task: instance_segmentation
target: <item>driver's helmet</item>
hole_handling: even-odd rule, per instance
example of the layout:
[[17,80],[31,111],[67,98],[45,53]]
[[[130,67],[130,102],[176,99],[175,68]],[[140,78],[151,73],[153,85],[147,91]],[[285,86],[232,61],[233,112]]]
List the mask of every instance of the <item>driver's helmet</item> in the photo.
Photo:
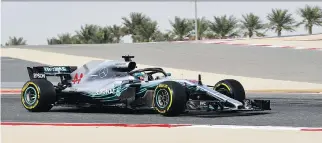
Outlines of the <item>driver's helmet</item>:
[[143,81],[144,81],[145,75],[145,73],[144,72],[140,72],[138,73],[134,73],[134,75],[133,76],[137,79]]

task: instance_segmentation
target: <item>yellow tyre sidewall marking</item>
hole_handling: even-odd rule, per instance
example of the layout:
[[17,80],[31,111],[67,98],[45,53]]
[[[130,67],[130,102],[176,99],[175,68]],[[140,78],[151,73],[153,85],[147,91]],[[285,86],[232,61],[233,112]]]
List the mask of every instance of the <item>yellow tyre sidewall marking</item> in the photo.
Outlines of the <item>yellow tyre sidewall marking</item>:
[[[168,106],[165,110],[160,110],[159,108],[155,107],[156,110],[160,113],[164,113],[170,109],[172,105],[173,97],[173,92],[168,85],[164,84],[159,84],[156,88],[154,92],[155,94],[157,90],[161,89],[165,89],[170,92],[170,93],[169,97],[170,95],[170,100]],[[155,105],[154,100],[155,102],[156,97],[154,97],[153,104],[154,105]]]
[[[25,84],[22,89],[21,97],[21,101],[24,107],[28,109],[32,109],[36,107],[39,103],[40,96],[40,92],[38,91],[40,91],[38,87],[35,83],[31,82],[29,82]],[[24,94],[26,89],[29,87],[30,87],[30,85],[35,87],[37,94],[37,99],[35,103],[33,104],[35,105],[30,106],[26,105],[25,102]]]
[[231,92],[231,89],[227,84],[223,83],[219,84],[214,88],[214,89],[222,85],[223,86],[227,88],[229,92],[230,90]]

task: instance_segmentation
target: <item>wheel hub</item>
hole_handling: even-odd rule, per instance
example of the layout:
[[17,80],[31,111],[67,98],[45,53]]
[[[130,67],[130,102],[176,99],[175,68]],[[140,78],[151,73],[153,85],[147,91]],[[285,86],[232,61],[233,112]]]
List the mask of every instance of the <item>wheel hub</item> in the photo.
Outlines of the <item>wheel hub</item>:
[[27,104],[31,105],[35,103],[37,99],[37,97],[36,90],[32,87],[28,87],[25,92],[25,93],[24,97]]
[[157,103],[161,108],[165,108],[169,103],[169,94],[166,90],[162,89],[163,90],[158,91],[157,96]]

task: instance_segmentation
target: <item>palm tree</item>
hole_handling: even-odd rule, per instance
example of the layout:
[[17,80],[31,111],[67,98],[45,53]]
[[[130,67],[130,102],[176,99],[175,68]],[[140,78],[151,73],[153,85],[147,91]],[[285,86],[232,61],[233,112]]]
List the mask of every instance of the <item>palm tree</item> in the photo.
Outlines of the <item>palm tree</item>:
[[107,26],[105,27],[99,27],[98,31],[95,36],[95,42],[98,43],[112,43],[114,42],[113,37],[114,39],[114,36],[109,29],[111,27]]
[[280,38],[282,30],[293,32],[295,27],[296,27],[295,22],[296,22],[292,15],[293,14],[288,13],[288,10],[276,9],[272,9],[272,13],[271,13],[267,15],[267,19],[269,20],[269,24],[268,25],[269,29],[274,30]]
[[178,38],[178,40],[183,40],[184,36],[185,36],[193,29],[193,25],[192,24],[189,20],[185,18],[181,18],[176,16],[174,20],[175,21],[170,21],[171,27],[172,25],[172,30],[173,34],[175,34]]
[[151,39],[153,39],[151,40],[155,42],[159,42],[166,41],[167,40],[164,33],[159,30],[157,30],[154,34]]
[[9,37],[9,39],[7,43],[5,43],[6,46],[19,45],[26,45],[26,40],[22,39],[24,38],[22,37],[17,38],[15,35],[12,39],[12,37]]
[[[164,31],[166,32],[160,32],[159,30],[154,34],[158,36],[158,37],[162,37],[158,39],[163,39],[158,41],[173,41],[176,39],[176,35],[172,32],[174,31],[168,30]],[[159,40],[155,40],[157,41]]]
[[258,31],[264,29],[264,25],[258,16],[257,16],[252,13],[248,13],[250,14],[242,15],[243,19],[242,21],[241,19],[241,28],[247,31],[246,33],[245,31],[245,35],[247,35],[250,39],[254,34],[255,32],[256,36],[259,36],[260,37],[264,35],[264,34]]
[[47,44],[50,45],[62,44],[62,42],[58,39],[54,37],[51,37],[53,38],[47,39]]
[[47,43],[48,45],[63,44],[81,44],[81,42],[78,37],[77,35],[72,35],[69,33],[62,33],[64,34],[59,34],[56,39],[56,37],[53,37],[49,39],[47,39]]
[[97,40],[98,40],[96,36],[99,31],[100,26],[91,24],[86,24],[85,26],[81,26],[81,30],[80,31],[76,31],[76,34],[82,44],[94,44],[98,42]]
[[215,33],[211,31],[206,33],[205,32],[205,37],[208,39],[217,39],[218,37],[219,36]]
[[[205,32],[208,30],[209,26],[209,21],[204,17],[200,18],[202,19],[198,18],[197,21],[197,26],[198,34],[197,32],[198,36],[198,40],[200,40],[207,35],[206,34]],[[196,24],[195,23],[195,21],[193,18],[191,21],[192,25]]]
[[308,30],[308,34],[312,35],[312,28],[314,25],[321,26],[322,26],[322,9],[318,6],[310,7],[312,6],[306,5],[305,8],[302,8],[298,9],[297,13],[304,19],[296,25],[305,25],[305,29]]
[[137,38],[138,42],[149,42],[151,41],[153,36],[158,29],[157,26],[157,22],[155,21],[146,21],[144,22],[140,25],[137,26],[134,31],[136,33],[135,38],[136,40]]
[[82,43],[78,35],[74,35],[71,37],[72,43],[73,44],[81,44]]
[[142,25],[145,21],[149,21],[151,19],[142,13],[137,12],[133,12],[131,13],[130,14],[129,18],[123,17],[122,18],[124,27],[123,31],[124,29],[125,34],[127,34],[136,35],[135,30],[138,26]]
[[165,35],[163,35],[167,42],[168,41],[174,41],[175,39],[175,35],[172,31],[168,30],[163,34]]
[[62,44],[75,44],[73,43],[74,41],[72,39],[72,35],[69,33],[65,33],[58,35],[59,42],[60,40]]
[[233,16],[229,16],[228,18],[225,14],[224,16],[218,17],[214,16],[214,21],[212,22],[210,22],[210,26],[209,26],[211,30],[215,33],[221,38],[236,36],[238,35],[238,31],[236,31],[236,29],[238,25],[238,20]]
[[114,26],[109,26],[108,28],[109,32],[113,35],[113,40],[114,38],[113,42],[115,43],[119,43],[122,36],[123,38],[124,34],[121,26],[113,25]]

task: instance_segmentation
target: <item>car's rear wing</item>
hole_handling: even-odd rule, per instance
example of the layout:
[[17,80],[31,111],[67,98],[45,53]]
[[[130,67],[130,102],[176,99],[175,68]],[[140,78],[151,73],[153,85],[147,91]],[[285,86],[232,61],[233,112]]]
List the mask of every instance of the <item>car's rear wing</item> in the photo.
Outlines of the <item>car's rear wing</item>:
[[71,78],[70,75],[71,73],[77,69],[77,66],[37,66],[33,67],[27,67],[28,74],[30,79],[41,78],[46,79],[47,76],[60,76],[62,78]]

